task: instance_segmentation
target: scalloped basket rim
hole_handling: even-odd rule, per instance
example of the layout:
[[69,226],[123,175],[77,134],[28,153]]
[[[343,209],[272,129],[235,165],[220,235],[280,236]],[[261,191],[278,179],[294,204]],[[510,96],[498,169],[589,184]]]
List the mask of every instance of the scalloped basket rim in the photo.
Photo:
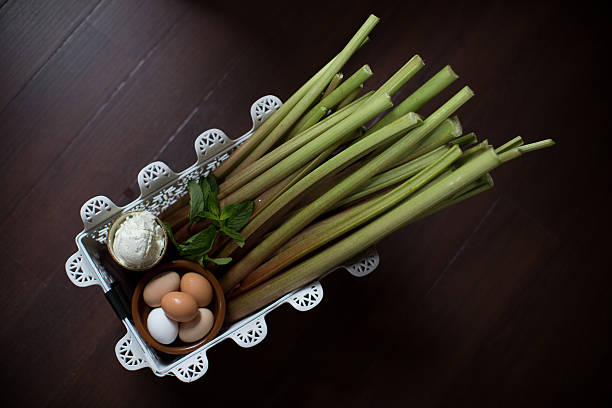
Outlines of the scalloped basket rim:
[[[107,210],[112,213],[109,217],[103,218],[94,223],[83,219],[83,224],[84,228],[82,233],[87,233],[98,228],[99,226],[139,205],[147,199],[155,194],[160,190],[185,177],[193,172],[202,168],[215,159],[231,152],[252,135],[257,128],[264,122],[257,115],[257,110],[260,105],[272,104],[273,110],[268,110],[264,115],[268,117],[282,105],[282,100],[274,95],[270,94],[258,98],[251,106],[250,110],[252,122],[252,127],[248,132],[235,139],[230,138],[226,133],[217,128],[211,128],[204,131],[199,134],[194,141],[194,147],[196,155],[196,162],[185,169],[179,172],[174,171],[168,164],[162,161],[155,161],[148,164],[141,169],[136,176],[140,191],[139,196],[134,200],[122,206],[118,205],[108,197],[103,195],[97,195],[85,201],[81,207],[81,218],[83,218],[83,209],[93,201],[98,199],[106,201],[111,206]],[[155,189],[151,189],[142,185],[140,179],[143,172],[150,166],[162,164],[169,172],[168,179],[165,183],[157,185]],[[216,132],[220,132],[223,136],[225,147],[214,151],[214,153],[202,153],[198,151],[196,144],[199,138],[209,132]],[[97,213],[93,217],[97,217]]]

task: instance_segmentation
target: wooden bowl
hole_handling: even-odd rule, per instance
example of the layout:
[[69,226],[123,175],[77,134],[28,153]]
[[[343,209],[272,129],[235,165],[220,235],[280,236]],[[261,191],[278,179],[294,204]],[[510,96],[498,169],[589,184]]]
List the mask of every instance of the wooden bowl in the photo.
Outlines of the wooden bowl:
[[123,268],[133,271],[144,271],[155,267],[165,255],[168,245],[169,238],[167,232],[159,218],[155,217],[156,221],[162,229],[164,236],[164,247],[158,258],[152,264],[137,268],[122,263],[115,255],[113,249],[114,238],[117,230],[123,221],[129,216],[139,212],[147,212],[145,211],[131,211],[121,215],[112,222],[107,235],[107,249],[113,260]]
[[[176,260],[158,266],[144,275],[137,285],[134,291],[131,304],[132,316],[137,329],[146,342],[159,351],[170,354],[187,354],[195,350],[216,337],[224,321],[226,308],[225,298],[221,286],[213,274],[206,270],[196,263],[184,260]],[[198,273],[204,277],[211,283],[213,290],[213,298],[208,308],[213,312],[214,318],[213,326],[210,331],[204,338],[192,343],[184,343],[178,337],[171,345],[164,345],[156,341],[150,334],[147,328],[147,321],[148,315],[153,308],[147,305],[143,299],[143,292],[145,285],[155,276],[166,271],[175,271],[182,277],[185,273],[190,272]]]

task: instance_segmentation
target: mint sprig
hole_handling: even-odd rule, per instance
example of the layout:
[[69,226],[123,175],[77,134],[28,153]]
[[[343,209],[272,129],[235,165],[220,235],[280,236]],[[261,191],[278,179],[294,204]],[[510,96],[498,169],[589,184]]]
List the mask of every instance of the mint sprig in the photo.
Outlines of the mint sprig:
[[190,221],[191,223],[207,219],[211,220],[214,226],[225,235],[233,239],[240,247],[244,246],[244,240],[239,232],[249,220],[253,212],[253,202],[249,201],[238,203],[229,204],[221,209],[218,197],[218,186],[216,180],[211,173],[206,178],[202,178],[199,182],[193,181],[189,181],[190,201]]
[[218,196],[218,186],[214,175],[210,174],[198,181],[193,180],[189,181],[188,186],[190,197],[190,205],[189,218],[190,224],[209,219],[213,224],[181,243],[177,242],[168,224],[163,223],[172,242],[177,249],[180,256],[198,263],[204,266],[204,262],[211,262],[220,265],[228,264],[233,258],[212,258],[207,255],[212,248],[219,232],[233,239],[240,247],[244,247],[244,240],[239,232],[247,223],[253,212],[253,202],[249,201],[227,205],[221,208]]

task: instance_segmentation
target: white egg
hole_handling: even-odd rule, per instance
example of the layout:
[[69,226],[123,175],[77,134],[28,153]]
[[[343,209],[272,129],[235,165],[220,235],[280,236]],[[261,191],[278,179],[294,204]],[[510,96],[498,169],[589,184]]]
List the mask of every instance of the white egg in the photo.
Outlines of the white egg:
[[170,344],[177,338],[179,327],[177,322],[168,318],[162,308],[159,307],[152,310],[149,314],[147,320],[147,327],[150,334],[156,341],[162,344]]

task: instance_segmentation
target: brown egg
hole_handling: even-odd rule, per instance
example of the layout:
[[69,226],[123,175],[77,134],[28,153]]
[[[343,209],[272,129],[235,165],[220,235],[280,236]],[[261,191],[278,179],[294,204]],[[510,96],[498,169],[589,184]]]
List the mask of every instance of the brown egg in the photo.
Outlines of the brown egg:
[[213,295],[213,290],[209,281],[201,275],[193,272],[184,274],[180,281],[180,290],[193,296],[199,307],[205,307],[211,302]]
[[196,301],[190,294],[186,293],[173,291],[164,295],[161,300],[161,307],[169,318],[178,322],[187,322],[192,320],[198,315],[198,309]]
[[181,323],[179,329],[179,338],[186,343],[194,342],[201,339],[209,333],[214,323],[214,315],[208,308],[200,308],[195,319],[189,322]]
[[178,291],[180,283],[180,277],[177,272],[169,271],[156,276],[148,282],[143,291],[143,299],[146,304],[151,307],[159,307],[161,304],[161,299],[167,292]]

